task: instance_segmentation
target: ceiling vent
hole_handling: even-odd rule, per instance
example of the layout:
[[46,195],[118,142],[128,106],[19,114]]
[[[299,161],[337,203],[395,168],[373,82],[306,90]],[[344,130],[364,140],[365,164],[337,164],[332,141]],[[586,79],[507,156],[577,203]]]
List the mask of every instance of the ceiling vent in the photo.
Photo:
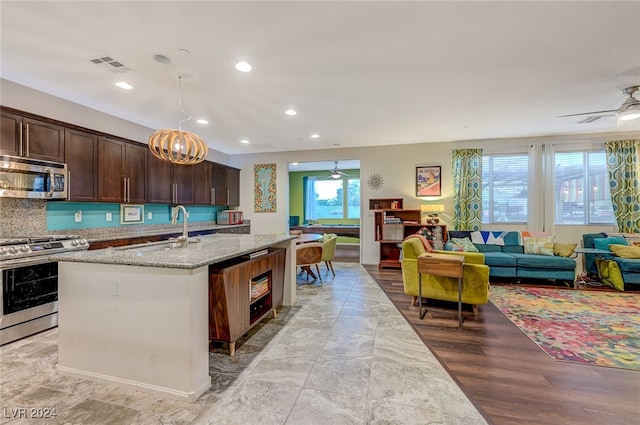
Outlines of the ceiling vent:
[[115,73],[124,73],[129,71],[130,69],[125,66],[120,62],[108,56],[95,57],[89,61],[103,68]]

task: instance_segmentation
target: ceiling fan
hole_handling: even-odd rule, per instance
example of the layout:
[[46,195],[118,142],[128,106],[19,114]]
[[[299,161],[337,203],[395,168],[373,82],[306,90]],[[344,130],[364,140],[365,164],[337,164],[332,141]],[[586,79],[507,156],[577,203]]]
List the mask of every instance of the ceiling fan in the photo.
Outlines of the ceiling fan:
[[338,179],[344,176],[347,177],[348,177],[348,175],[340,170],[339,171],[338,165],[338,161],[334,161],[335,165],[335,167],[331,170],[329,171],[331,172],[330,177],[334,179]]
[[628,97],[618,109],[612,110],[606,110],[572,114],[558,116],[561,117],[568,117],[586,115],[600,115],[595,117],[590,117],[583,122],[591,122],[604,116],[609,116],[614,115],[611,113],[617,113],[619,121],[627,121],[640,118],[640,101],[634,97],[634,94],[640,90],[640,86],[630,86],[621,91]]

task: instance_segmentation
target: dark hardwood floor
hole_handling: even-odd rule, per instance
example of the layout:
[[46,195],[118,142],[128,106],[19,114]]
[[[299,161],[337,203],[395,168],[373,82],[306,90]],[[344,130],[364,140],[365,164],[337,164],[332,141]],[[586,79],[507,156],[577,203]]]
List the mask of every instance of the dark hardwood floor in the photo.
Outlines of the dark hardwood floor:
[[640,371],[634,371],[561,362],[556,362],[526,336],[490,303],[480,306],[480,315],[473,321],[471,311],[460,330],[455,317],[429,312],[422,321],[418,316],[418,307],[410,305],[410,297],[404,294],[400,270],[380,269],[376,266],[364,265],[366,269],[377,282],[427,346],[435,355],[490,424],[503,425],[529,424],[560,425],[623,425],[640,423]]

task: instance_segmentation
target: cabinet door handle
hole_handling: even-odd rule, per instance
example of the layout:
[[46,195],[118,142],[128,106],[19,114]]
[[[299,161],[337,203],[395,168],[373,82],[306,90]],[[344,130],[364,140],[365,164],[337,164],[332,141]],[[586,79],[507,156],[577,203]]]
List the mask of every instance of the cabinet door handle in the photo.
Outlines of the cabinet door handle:
[[29,157],[29,151],[30,145],[29,147],[30,142],[29,129],[29,125],[27,122],[26,127],[26,157]]
[[210,203],[211,205],[215,205],[215,188],[211,188],[210,191]]
[[19,156],[23,156],[23,146],[24,142],[23,137],[23,125],[21,122],[19,125]]
[[130,197],[130,178],[127,177],[126,180],[127,184],[126,201],[127,202],[131,202]]
[[230,190],[227,190],[227,195],[226,204],[228,205],[230,201]]
[[122,199],[123,197],[123,202],[126,202],[127,184],[126,177],[123,177],[123,194]]

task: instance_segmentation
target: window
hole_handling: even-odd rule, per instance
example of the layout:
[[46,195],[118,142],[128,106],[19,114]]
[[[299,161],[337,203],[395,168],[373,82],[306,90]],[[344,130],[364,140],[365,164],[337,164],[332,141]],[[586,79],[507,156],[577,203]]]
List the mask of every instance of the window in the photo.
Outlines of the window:
[[360,219],[360,179],[352,179],[348,179],[348,201],[347,199],[348,211],[347,218],[352,219]]
[[497,223],[520,223],[527,222],[528,214],[528,196],[527,191],[528,185],[528,154],[516,154],[514,155],[484,155],[482,165],[482,223],[486,224]]
[[328,219],[360,219],[360,179],[349,178],[333,179],[319,179],[312,177],[307,177],[307,189],[305,193],[305,219],[309,220]]
[[605,153],[604,151],[590,151],[588,152],[559,152],[554,155],[555,181],[555,224],[613,224],[615,220],[613,215]]

